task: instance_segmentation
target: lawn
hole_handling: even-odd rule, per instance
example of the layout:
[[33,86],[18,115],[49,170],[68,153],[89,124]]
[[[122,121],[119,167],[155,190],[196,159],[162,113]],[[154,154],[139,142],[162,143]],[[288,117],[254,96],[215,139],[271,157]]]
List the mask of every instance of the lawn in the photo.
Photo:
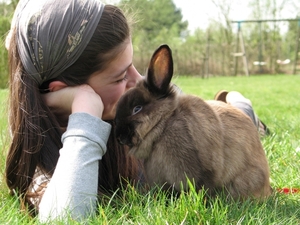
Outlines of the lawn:
[[[177,76],[173,80],[185,93],[194,94],[206,99],[212,99],[217,91],[222,89],[239,91],[251,100],[255,111],[263,122],[267,124],[272,134],[261,139],[269,162],[271,177],[271,184],[275,191],[274,195],[262,202],[248,201],[238,203],[229,201],[222,196],[215,199],[205,199],[203,195],[192,190],[188,193],[181,195],[179,199],[168,199],[163,193],[152,190],[145,194],[139,193],[132,187],[125,188],[120,196],[104,200],[99,206],[99,215],[88,219],[86,224],[284,224],[300,224],[300,193],[294,194],[283,194],[276,192],[277,188],[287,187],[292,188],[300,188],[300,94],[299,90],[300,76],[282,75],[273,76],[266,75],[262,76],[240,77],[214,77],[207,79],[202,79],[198,77],[191,77]],[[8,195],[8,190],[1,178],[0,189],[0,224],[40,224],[34,219],[29,218],[26,214],[20,213],[17,199]],[[6,106],[7,90],[0,90],[0,101],[1,105],[0,114],[0,148],[4,149],[0,157],[1,173],[4,174],[4,164],[8,135],[7,131]],[[80,224],[70,220],[69,224]]]

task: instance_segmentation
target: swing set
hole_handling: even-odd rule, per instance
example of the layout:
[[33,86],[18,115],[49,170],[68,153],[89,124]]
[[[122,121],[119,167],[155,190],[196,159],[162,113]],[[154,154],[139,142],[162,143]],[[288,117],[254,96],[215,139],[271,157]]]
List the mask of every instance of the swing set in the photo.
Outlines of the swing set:
[[[236,50],[234,54],[233,52],[234,62],[234,75],[237,75],[238,63],[238,57],[242,57],[243,58],[243,62],[245,74],[247,76],[249,76],[248,62],[242,33],[241,26],[242,23],[258,23],[259,25],[259,50],[258,61],[253,62],[253,64],[259,66],[259,72],[262,73],[263,71],[263,67],[266,63],[263,60],[262,50],[263,48],[262,33],[263,35],[262,28],[262,23],[267,22],[271,22],[294,21],[298,21],[298,29],[296,37],[296,42],[295,55],[293,69],[293,74],[295,74],[299,71],[300,73],[300,18],[296,18],[298,19],[277,19],[255,20],[232,21],[230,22],[232,23],[237,23],[238,27],[236,42]],[[290,63],[292,61],[289,59],[282,60],[278,59],[276,61],[278,65],[285,65]],[[238,52],[239,46],[240,45],[241,52]]]

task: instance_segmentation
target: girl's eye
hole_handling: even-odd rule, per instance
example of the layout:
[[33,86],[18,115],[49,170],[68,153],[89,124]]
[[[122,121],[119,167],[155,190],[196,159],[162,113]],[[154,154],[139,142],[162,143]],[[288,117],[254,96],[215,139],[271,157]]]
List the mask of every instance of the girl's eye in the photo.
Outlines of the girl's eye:
[[127,72],[122,79],[118,80],[117,79],[117,83],[119,83],[127,80],[128,79],[127,76]]
[[136,106],[133,108],[132,116],[133,115],[134,115],[141,111],[142,110],[142,106],[140,105]]

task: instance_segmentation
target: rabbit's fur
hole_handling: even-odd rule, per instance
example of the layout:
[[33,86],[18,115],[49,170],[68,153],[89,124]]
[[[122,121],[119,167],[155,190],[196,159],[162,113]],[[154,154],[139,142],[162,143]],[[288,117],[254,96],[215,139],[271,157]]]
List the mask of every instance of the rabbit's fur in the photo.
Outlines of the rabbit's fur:
[[129,90],[119,101],[115,120],[116,124],[116,135],[120,143],[130,146],[130,153],[136,157],[144,160],[144,165],[147,181],[152,185],[161,185],[167,188],[173,187],[178,191],[188,189],[187,178],[195,183],[197,189],[206,188],[209,194],[214,195],[217,190],[224,189],[234,198],[255,197],[259,198],[269,196],[271,192],[268,163],[256,128],[249,117],[240,110],[220,101],[205,101],[198,97],[179,93],[178,88],[170,83],[173,73],[173,63],[171,49],[166,45],[162,45],[154,53],[150,62],[146,78],[138,83],[136,87]]

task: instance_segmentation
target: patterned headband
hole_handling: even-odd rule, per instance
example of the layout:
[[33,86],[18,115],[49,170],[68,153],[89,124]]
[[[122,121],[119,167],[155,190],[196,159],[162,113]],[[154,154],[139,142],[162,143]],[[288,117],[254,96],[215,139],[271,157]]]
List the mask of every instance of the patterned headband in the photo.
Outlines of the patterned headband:
[[20,0],[18,5],[11,25],[17,29],[16,38],[19,55],[25,70],[39,85],[58,76],[78,59],[89,42],[98,24],[104,8],[104,4],[98,0]]

